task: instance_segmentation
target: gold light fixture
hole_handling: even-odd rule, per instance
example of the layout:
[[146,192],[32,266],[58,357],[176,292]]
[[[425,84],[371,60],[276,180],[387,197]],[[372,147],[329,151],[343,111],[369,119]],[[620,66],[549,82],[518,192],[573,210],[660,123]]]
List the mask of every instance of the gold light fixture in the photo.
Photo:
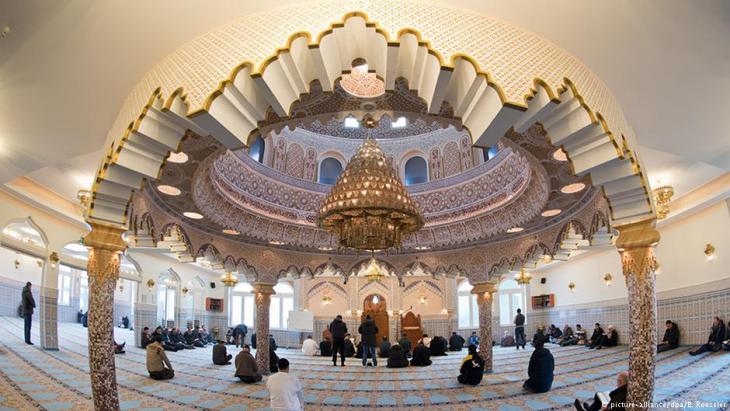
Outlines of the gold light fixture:
[[384,275],[382,271],[375,258],[372,256],[365,271],[365,275],[369,281],[378,281],[382,279]]
[[60,260],[60,258],[57,252],[53,251],[54,252],[51,252],[48,258],[49,258],[50,264],[52,269],[55,269],[57,266]]
[[568,286],[568,287],[572,293],[573,291],[574,293],[576,286],[576,284],[574,282],[570,282]]
[[17,258],[14,262],[14,265],[15,269],[18,269],[21,263],[20,262]]
[[322,299],[322,303],[323,305],[327,305],[331,304],[333,298],[328,295],[324,295]]
[[715,248],[711,243],[707,243],[705,248],[704,253],[706,256],[707,261],[714,261],[716,258],[715,253],[716,249]]
[[[420,229],[423,225],[423,219],[413,199],[396,175],[394,169],[388,164],[382,151],[374,139],[368,137],[352,158],[321,206],[317,222],[318,226],[332,232],[338,237],[340,247],[362,250],[386,250],[390,248],[400,249],[403,237]],[[370,117],[364,120],[365,126],[371,128],[375,126],[375,121]]]
[[155,285],[155,281],[152,279],[148,279],[146,283],[147,287],[149,291],[153,291],[152,290]]
[[231,287],[235,286],[238,282],[238,277],[231,272],[226,272],[221,278],[221,282],[227,287]]
[[673,187],[666,185],[665,186],[661,186],[653,190],[653,195],[656,207],[657,218],[661,220],[662,219],[666,218],[670,211],[669,204],[674,193]]
[[532,278],[532,277],[530,273],[525,271],[523,266],[519,273],[515,275],[514,279],[515,279],[518,284],[522,285],[526,285],[530,283]]
[[603,279],[607,286],[611,286],[613,284],[612,280],[613,280],[612,276],[610,273],[606,273],[603,278]]
[[189,293],[189,289],[187,287],[183,287],[181,290],[181,291],[183,295],[184,296],[185,296]]
[[82,189],[77,192],[77,199],[84,209],[88,208],[89,205],[92,198],[92,192],[88,190]]

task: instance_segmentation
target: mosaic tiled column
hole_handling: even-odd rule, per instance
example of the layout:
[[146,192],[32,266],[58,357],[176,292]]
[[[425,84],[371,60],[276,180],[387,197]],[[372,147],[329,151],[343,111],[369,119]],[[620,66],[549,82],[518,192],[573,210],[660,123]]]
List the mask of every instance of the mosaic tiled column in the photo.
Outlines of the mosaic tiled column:
[[653,249],[661,237],[654,227],[654,219],[617,227],[620,233],[616,242],[622,261],[622,268],[628,290],[629,310],[629,343],[630,353],[629,360],[628,409],[637,410],[646,410],[649,402],[653,400],[656,347],[657,342],[655,277],[656,261]]
[[474,284],[473,288],[471,292],[476,295],[479,314],[479,336],[480,342],[479,349],[479,353],[485,363],[485,372],[490,372],[493,370],[492,321],[492,308],[493,294],[496,290],[496,284],[489,282]]
[[58,278],[59,262],[54,258],[52,262],[50,257],[45,262],[43,268],[43,280],[40,288],[40,337],[41,347],[45,350],[58,350],[58,336],[57,332],[58,314]]
[[121,235],[125,230],[121,228],[102,225],[91,222],[92,230],[84,239],[84,245],[89,248],[89,256],[87,269],[89,286],[88,336],[89,342],[89,360],[91,383],[95,410],[119,410],[119,405],[115,369],[113,339],[114,326],[113,322],[114,292],[119,273],[120,259],[120,254],[126,247]]
[[275,293],[273,289],[274,284],[260,283],[256,283],[252,292],[255,296],[255,308],[256,348],[256,360],[258,371],[262,374],[269,374],[269,337],[270,332],[269,328],[270,320],[269,316],[271,297]]

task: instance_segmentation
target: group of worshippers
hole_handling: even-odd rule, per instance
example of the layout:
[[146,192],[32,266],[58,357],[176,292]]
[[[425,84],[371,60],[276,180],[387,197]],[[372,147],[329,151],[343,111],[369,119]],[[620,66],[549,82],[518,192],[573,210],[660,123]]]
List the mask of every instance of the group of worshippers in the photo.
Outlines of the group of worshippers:
[[[727,328],[725,323],[719,316],[714,316],[707,342],[696,349],[690,352],[690,355],[698,355],[707,352],[716,352],[721,350],[730,351],[730,338],[727,334]],[[666,333],[665,338],[666,340]]]
[[205,326],[194,326],[188,325],[187,329],[184,333],[178,327],[164,328],[158,325],[151,334],[148,326],[143,328],[141,345],[144,349],[155,339],[159,337],[161,345],[164,350],[174,352],[185,349],[194,349],[195,347],[202,348],[210,344],[214,344],[214,339]]

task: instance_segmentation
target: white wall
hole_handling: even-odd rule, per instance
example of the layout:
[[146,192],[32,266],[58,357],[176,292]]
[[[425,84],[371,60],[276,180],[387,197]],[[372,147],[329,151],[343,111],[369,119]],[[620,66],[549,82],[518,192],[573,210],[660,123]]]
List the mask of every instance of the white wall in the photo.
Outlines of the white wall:
[[[656,284],[658,293],[730,278],[730,213],[726,202],[720,202],[712,206],[682,219],[658,227],[661,237],[660,243],[656,248],[656,255],[661,267]],[[529,287],[531,295],[555,293],[555,307],[567,305],[589,303],[627,297],[627,291],[621,269],[621,261],[616,248],[608,248],[604,251],[588,253],[565,262],[553,264],[533,273],[533,280]],[[707,242],[715,245],[717,259],[713,262],[707,262],[703,251]],[[602,279],[606,272],[613,275],[613,286],[606,286]],[[567,285],[572,281],[576,284],[575,292],[571,293]],[[546,277],[546,284],[540,284],[540,277]]]

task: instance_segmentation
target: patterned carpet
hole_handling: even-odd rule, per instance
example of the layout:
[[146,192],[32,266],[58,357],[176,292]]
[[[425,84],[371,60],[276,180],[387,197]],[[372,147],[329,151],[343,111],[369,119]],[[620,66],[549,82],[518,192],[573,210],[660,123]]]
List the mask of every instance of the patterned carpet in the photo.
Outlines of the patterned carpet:
[[[571,409],[574,398],[588,400],[596,390],[607,391],[613,387],[616,373],[627,368],[627,346],[597,351],[578,347],[549,347],[555,356],[556,374],[552,391],[544,394],[526,394],[521,387],[525,378],[529,353],[506,348],[495,348],[495,372],[486,376],[478,387],[463,387],[455,379],[463,353],[456,353],[447,357],[436,357],[432,366],[393,370],[385,368],[383,362],[376,368],[362,368],[357,359],[352,359],[345,368],[333,368],[327,359],[305,357],[297,350],[278,349],[278,356],[290,359],[292,372],[297,374],[304,383],[307,409],[367,409],[381,407],[394,409],[427,408],[437,410],[538,410]],[[91,393],[88,372],[86,329],[77,324],[61,323],[59,329],[60,351],[44,351],[35,346],[25,345],[22,340],[22,323],[21,319],[4,317],[0,322],[0,410],[44,409],[49,410],[92,410]],[[168,353],[177,375],[169,382],[152,381],[145,372],[144,351],[134,347],[132,333],[117,328],[117,341],[127,340],[127,354],[116,355],[117,374],[122,410],[202,409],[207,410],[259,410],[268,407],[268,394],[264,384],[244,385],[233,378],[233,366],[212,365],[210,348]],[[730,400],[730,353],[715,353],[692,357],[687,354],[688,346],[658,355],[656,401],[664,408],[691,410],[726,409]],[[40,341],[36,327],[32,340]],[[236,350],[229,346],[229,354]]]

